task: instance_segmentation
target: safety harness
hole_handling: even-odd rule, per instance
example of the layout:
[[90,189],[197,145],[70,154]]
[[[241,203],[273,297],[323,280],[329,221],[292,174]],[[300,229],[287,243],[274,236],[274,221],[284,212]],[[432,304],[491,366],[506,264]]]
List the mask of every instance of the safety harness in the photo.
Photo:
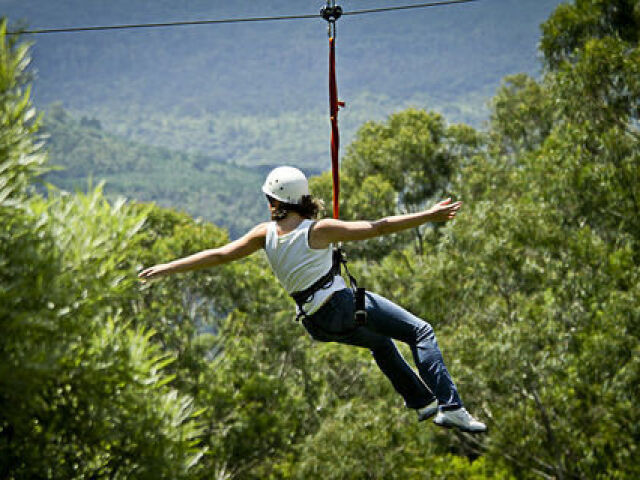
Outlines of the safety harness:
[[366,324],[367,314],[365,308],[365,289],[358,286],[355,278],[349,271],[347,264],[347,258],[343,249],[340,246],[333,249],[332,267],[329,271],[310,286],[302,291],[294,292],[291,295],[298,307],[298,313],[295,320],[298,321],[302,318],[307,318],[308,316],[304,309],[304,305],[312,300],[314,296],[319,290],[329,288],[333,283],[335,276],[340,274],[343,266],[349,281],[350,287],[354,293],[355,303],[355,309],[354,318],[357,327]]

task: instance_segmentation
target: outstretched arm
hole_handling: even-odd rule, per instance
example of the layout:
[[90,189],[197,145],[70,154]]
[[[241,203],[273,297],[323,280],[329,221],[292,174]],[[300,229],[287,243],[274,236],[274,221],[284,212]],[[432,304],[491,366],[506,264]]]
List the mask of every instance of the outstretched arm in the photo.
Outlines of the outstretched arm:
[[165,264],[159,264],[148,268],[139,273],[138,277],[143,280],[155,278],[159,276],[211,267],[237,260],[245,257],[264,247],[266,235],[266,228],[267,224],[263,223],[255,227],[242,237],[223,246],[218,248],[206,250]]
[[416,227],[428,222],[444,222],[454,218],[463,202],[452,202],[450,198],[438,203],[427,210],[420,212],[386,217],[376,221],[343,221],[332,219],[324,219],[317,222],[313,229],[310,239],[311,248],[325,248],[332,243],[362,240],[390,234]]

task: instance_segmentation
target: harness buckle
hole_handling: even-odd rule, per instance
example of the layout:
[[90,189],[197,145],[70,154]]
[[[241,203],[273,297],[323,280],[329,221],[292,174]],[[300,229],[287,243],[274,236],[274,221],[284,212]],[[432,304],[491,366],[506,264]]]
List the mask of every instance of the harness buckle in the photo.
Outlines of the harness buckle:
[[332,267],[326,274],[305,290],[294,292],[291,295],[299,309],[298,313],[294,319],[299,322],[301,318],[309,318],[304,309],[304,305],[310,301],[318,290],[330,287],[334,280],[335,276],[341,275],[341,268],[343,265],[354,295],[355,303],[354,320],[357,326],[362,326],[367,324],[367,314],[365,304],[365,288],[358,287],[356,279],[350,274],[347,264],[347,259],[346,254],[340,246],[333,249]]
[[361,326],[366,325],[367,321],[367,313],[365,307],[365,288],[361,287],[357,287],[355,293],[355,309],[354,318],[356,325]]

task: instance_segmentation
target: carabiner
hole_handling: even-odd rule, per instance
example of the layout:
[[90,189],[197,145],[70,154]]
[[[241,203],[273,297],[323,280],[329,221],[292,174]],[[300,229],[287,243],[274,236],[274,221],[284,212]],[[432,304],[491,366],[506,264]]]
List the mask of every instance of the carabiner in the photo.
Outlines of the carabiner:
[[336,28],[335,23],[342,15],[343,11],[341,7],[335,5],[335,0],[328,0],[326,6],[322,7],[320,11],[321,16],[328,22],[328,34],[330,38],[335,38],[336,32]]

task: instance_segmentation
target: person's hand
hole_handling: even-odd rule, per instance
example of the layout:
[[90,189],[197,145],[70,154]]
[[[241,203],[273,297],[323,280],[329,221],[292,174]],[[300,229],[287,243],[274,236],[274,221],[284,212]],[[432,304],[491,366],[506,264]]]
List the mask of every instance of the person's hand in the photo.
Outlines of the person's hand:
[[447,199],[440,202],[433,206],[430,210],[430,220],[434,222],[444,222],[453,219],[463,203],[459,201],[451,203],[451,198],[447,198]]
[[138,278],[144,281],[154,279],[166,274],[170,273],[170,267],[166,264],[159,264],[145,269],[138,274]]

